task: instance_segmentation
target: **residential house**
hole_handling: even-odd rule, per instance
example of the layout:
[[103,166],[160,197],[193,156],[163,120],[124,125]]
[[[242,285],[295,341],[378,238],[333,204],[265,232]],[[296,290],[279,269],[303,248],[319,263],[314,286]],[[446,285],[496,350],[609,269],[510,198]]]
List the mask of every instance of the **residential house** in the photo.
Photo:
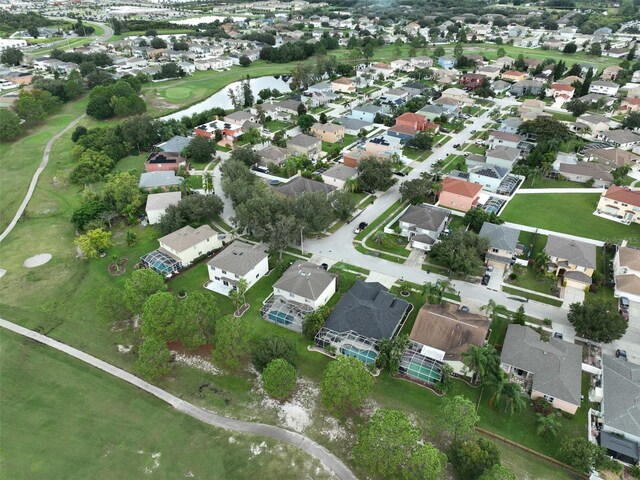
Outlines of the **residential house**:
[[485,75],[474,73],[466,73],[461,76],[460,82],[464,87],[472,90],[478,88],[482,86],[484,81],[487,77]]
[[559,98],[565,101],[567,101],[574,97],[575,89],[573,86],[561,83],[553,83],[549,89],[547,89],[547,95],[557,100]]
[[613,82],[609,81],[599,80],[592,82],[589,88],[589,93],[593,93],[602,94],[608,96],[615,96],[619,89],[619,85]]
[[501,74],[501,78],[504,80],[508,81],[517,82],[523,81],[527,79],[527,77],[526,73],[514,70],[507,70]]
[[331,185],[339,189],[343,188],[346,182],[350,179],[356,177],[358,173],[357,168],[352,167],[341,164],[337,164],[320,174],[325,184]]
[[601,74],[600,77],[601,80],[605,80],[614,81],[618,76],[624,69],[619,66],[615,65],[607,67],[606,67]]
[[600,132],[596,137],[598,139],[606,142],[614,146],[625,150],[629,150],[639,145],[640,145],[640,135],[635,133],[630,130],[622,129],[617,130],[612,130]]
[[331,82],[331,90],[335,93],[356,93],[356,85],[354,81],[350,78],[345,77],[341,77]]
[[443,208],[427,204],[410,205],[398,219],[401,235],[406,237],[410,240],[411,248],[414,248],[425,251],[429,251],[434,243],[435,244],[446,227],[450,218],[450,212]]
[[389,137],[400,139],[403,143],[415,137],[416,134],[420,132],[414,128],[409,126],[396,124],[387,130],[386,135]]
[[230,124],[233,124],[243,126],[246,122],[257,123],[257,117],[251,113],[246,111],[236,111],[225,116],[224,121]]
[[448,56],[442,56],[437,59],[437,64],[444,69],[452,69],[454,68],[456,64],[456,60],[454,57]]
[[384,79],[388,79],[389,77],[393,75],[394,71],[392,67],[388,64],[379,62],[380,63],[374,63],[371,67],[373,70],[376,77],[382,76]]
[[247,289],[251,288],[257,281],[269,272],[268,256],[260,245],[253,245],[236,240],[212,258],[207,264],[209,280],[205,288],[227,296],[236,288],[242,278],[247,282]]
[[160,219],[165,213],[166,210],[169,206],[178,204],[182,197],[181,192],[166,192],[164,193],[149,194],[147,197],[146,206],[145,210],[149,224],[153,225],[159,223]]
[[298,110],[302,102],[292,99],[287,99],[274,104],[278,112],[291,116],[298,115]]
[[521,152],[518,149],[506,146],[497,146],[485,152],[487,164],[494,165],[511,171]]
[[390,65],[394,72],[403,71],[407,71],[412,70],[414,69],[409,61],[401,59],[397,59],[390,62]]
[[427,120],[432,121],[441,117],[444,115],[448,117],[452,114],[445,108],[441,105],[433,104],[434,105],[429,104],[422,108],[417,113],[424,116]]
[[365,105],[354,107],[351,111],[350,117],[359,120],[374,123],[377,114],[384,115],[384,107],[370,104],[365,104]]
[[139,182],[139,188],[146,190],[161,189],[168,190],[174,187],[178,188],[184,179],[182,176],[177,176],[175,170],[171,170],[167,171],[155,171],[141,174]]
[[597,206],[596,213],[604,218],[608,218],[612,220],[627,224],[636,223],[640,223],[640,190],[633,190],[629,188],[612,185],[606,191],[602,193]]
[[275,191],[285,196],[294,197],[307,192],[314,192],[319,191],[328,194],[337,189],[336,187],[314,180],[301,177],[297,177],[286,183],[282,184],[275,188]]
[[[471,345],[482,347],[487,339],[491,322],[487,317],[459,309],[457,305],[446,303],[442,305],[424,304],[419,311],[409,337],[412,343],[410,349],[422,356],[451,365],[456,375],[466,376],[472,374],[462,361],[462,357]],[[414,377],[413,373],[411,368],[403,368],[403,362],[401,362],[400,372],[412,378],[423,380],[420,376]]]
[[180,153],[188,146],[192,138],[183,136],[175,136],[170,139],[164,142],[157,145],[156,146],[157,149],[164,152],[176,152]]
[[505,69],[510,68],[514,65],[515,61],[512,57],[506,56],[498,58],[493,62],[495,66],[501,69]]
[[456,210],[465,212],[469,210],[477,204],[482,187],[481,185],[473,183],[463,180],[450,177],[445,177],[441,184],[441,189],[439,197],[438,205]]
[[306,306],[311,310],[315,310],[325,305],[336,292],[337,280],[337,276],[327,271],[319,265],[306,261],[298,260],[286,270],[282,276],[273,284],[273,295],[281,297],[288,302]]
[[502,94],[507,92],[511,89],[512,85],[512,84],[509,83],[502,80],[494,80],[491,85],[491,89],[494,93],[498,94]]
[[291,152],[285,148],[282,148],[275,145],[270,145],[261,150],[257,152],[260,157],[259,165],[267,168],[271,165],[281,165],[291,154]]
[[409,98],[409,91],[401,88],[390,88],[386,90],[380,98],[384,104],[393,105],[399,106],[406,102]]
[[489,241],[489,248],[485,256],[485,264],[506,269],[515,262],[516,256],[522,252],[521,248],[518,246],[518,242],[520,231],[514,228],[508,227],[504,225],[498,225],[484,221],[478,236],[485,238]]
[[566,285],[576,288],[581,289],[591,285],[592,281],[591,277],[596,266],[596,249],[595,245],[569,238],[561,237],[553,235],[549,235],[545,249],[546,254],[550,257],[550,263],[547,268],[557,276],[563,278]]
[[453,115],[458,114],[461,110],[461,102],[453,98],[445,96],[442,96],[437,99],[433,101],[433,105],[440,106],[443,110],[449,114]]
[[182,157],[179,153],[171,152],[152,152],[145,162],[145,172],[166,171],[172,170],[177,173],[180,167],[187,167],[186,159]]
[[433,60],[431,57],[425,56],[416,56],[418,57],[414,57],[410,58],[410,65],[414,67],[415,68],[423,69],[424,68],[429,68],[433,67]]
[[579,131],[586,129],[584,127],[588,128],[588,135],[594,138],[600,133],[609,130],[611,121],[610,119],[601,115],[593,114],[583,114],[576,119],[576,129]]
[[543,398],[549,402],[553,407],[569,414],[575,414],[581,403],[582,347],[578,345],[553,337],[545,341],[540,338],[540,334],[527,326],[510,324],[504,340],[501,355],[501,368],[506,372],[510,379],[523,385],[525,391],[529,393],[532,399]]
[[503,120],[498,129],[498,131],[513,134],[517,133],[519,128],[523,122],[521,118],[515,117],[508,117]]
[[311,129],[311,133],[314,137],[319,138],[323,141],[330,143],[341,143],[344,139],[345,133],[345,129],[342,125],[338,125],[330,123],[315,123]]
[[367,364],[374,364],[378,354],[378,344],[383,339],[391,339],[400,331],[411,309],[411,305],[407,301],[397,297],[389,292],[388,288],[377,282],[364,282],[358,279],[340,300],[326,320],[325,325],[318,333],[315,338],[315,342],[318,347],[334,349],[337,353],[357,358]]
[[481,74],[492,80],[493,80],[500,76],[501,70],[499,67],[490,65],[486,65],[479,67],[476,69],[476,73]]
[[444,69],[435,70],[433,73],[433,78],[438,84],[443,85],[449,84],[456,83],[459,75],[459,72],[453,69],[442,68]]
[[419,33],[420,29],[421,28],[419,24],[415,22],[410,22],[412,23],[408,23],[405,27],[405,30],[408,35],[415,36]]
[[362,131],[369,130],[373,125],[373,123],[368,121],[360,120],[348,117],[339,117],[335,119],[339,124],[343,126],[345,130],[345,134],[356,136]]
[[500,188],[505,178],[506,178],[510,170],[498,166],[486,163],[486,157],[478,155],[470,155],[467,159],[468,170],[466,178],[469,182],[480,184],[483,190],[491,192],[497,192]]
[[624,113],[640,112],[640,98],[625,98],[621,103],[619,110]]
[[625,359],[603,354],[602,365],[602,400],[600,406],[600,418],[601,426],[597,435],[597,440],[600,446],[606,449],[607,455],[631,465],[637,465],[639,460],[640,442],[640,366]]
[[489,131],[488,142],[491,148],[494,148],[499,146],[510,147],[516,149],[518,148],[518,146],[523,139],[521,135],[514,133],[510,133],[499,131]]
[[[627,92],[626,100],[627,99],[636,98],[640,98],[640,87],[633,87],[635,88],[630,88]],[[635,83],[640,83],[640,78],[636,81],[634,80]],[[640,72],[640,70],[637,70],[639,71],[634,73],[634,74]]]
[[524,121],[532,120],[539,117],[546,116],[551,117],[551,113],[544,112],[545,104],[543,101],[535,99],[525,99],[522,104],[518,107],[518,111],[521,115],[521,119]]
[[611,166],[613,169],[627,165],[636,165],[640,160],[640,156],[628,151],[617,148],[598,148],[594,149],[589,149],[583,152],[583,154],[587,160],[605,164]]
[[614,294],[615,298],[625,297],[634,302],[640,303],[640,249],[626,246],[626,240],[617,250],[613,262],[613,271],[615,287]]
[[211,138],[215,138],[217,131],[221,132],[222,138],[221,142],[233,143],[236,139],[242,135],[242,126],[238,124],[223,121],[216,119],[210,122],[197,126],[194,131],[196,135],[211,139]]
[[318,160],[322,151],[322,147],[321,140],[318,138],[304,134],[299,134],[287,140],[287,149],[295,154],[303,154],[308,156],[313,161]]
[[593,181],[592,187],[607,187],[612,184],[614,180],[611,174],[611,168],[602,164],[594,162],[578,162],[574,164],[564,163],[560,163],[558,171],[565,179],[580,183]]
[[395,119],[395,125],[410,127],[416,131],[423,131],[426,129],[428,121],[427,121],[426,117],[420,114],[410,112],[406,112]]
[[518,97],[524,95],[531,95],[538,96],[545,88],[543,83],[539,81],[535,80],[528,80],[524,80],[518,81],[510,87],[509,92],[514,96]]

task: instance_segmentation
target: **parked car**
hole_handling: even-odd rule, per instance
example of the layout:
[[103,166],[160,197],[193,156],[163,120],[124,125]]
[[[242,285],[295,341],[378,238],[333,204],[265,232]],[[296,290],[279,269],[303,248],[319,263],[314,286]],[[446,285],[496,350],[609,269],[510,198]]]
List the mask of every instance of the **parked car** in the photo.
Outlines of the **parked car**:
[[482,278],[481,283],[483,286],[487,286],[489,283],[491,277],[489,276],[491,275],[484,274]]
[[393,174],[401,177],[405,177],[407,174],[403,172],[399,171],[394,171]]
[[615,353],[616,358],[621,358],[625,360],[627,360],[627,355],[626,350],[621,349],[617,349]]
[[491,274],[493,272],[494,268],[492,265],[488,265],[486,268],[486,269],[485,273],[487,274]]
[[460,306],[459,310],[463,312],[468,313],[469,311],[469,307],[465,306]]
[[365,222],[360,222],[358,227],[361,229],[365,229],[369,224]]
[[323,263],[319,266],[325,270],[328,270],[329,266],[327,263]]
[[478,131],[474,129],[472,130],[471,131],[471,132],[469,133],[474,134]]
[[454,144],[453,147],[457,149],[460,147],[460,144]]
[[625,311],[629,309],[629,299],[626,297],[620,297],[619,300],[619,307],[621,310],[625,310]]
[[563,334],[560,332],[554,332],[553,335],[554,338],[560,339],[562,340],[563,338]]

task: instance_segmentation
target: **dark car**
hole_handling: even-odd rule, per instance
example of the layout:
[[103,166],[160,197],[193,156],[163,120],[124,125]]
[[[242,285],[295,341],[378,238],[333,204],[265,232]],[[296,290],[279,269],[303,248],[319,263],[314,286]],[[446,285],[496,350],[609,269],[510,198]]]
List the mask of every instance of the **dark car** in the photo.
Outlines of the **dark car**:
[[563,338],[563,334],[560,332],[554,332],[553,335],[554,338],[560,339],[562,340]]
[[365,229],[368,225],[368,223],[364,222],[360,222],[358,226],[358,228],[363,229]]
[[619,300],[619,307],[621,310],[625,310],[625,311],[629,309],[629,299],[626,297],[620,297]]
[[399,171],[394,171],[393,174],[398,176],[402,177],[406,176],[406,173]]
[[481,284],[485,286],[488,285],[491,277],[490,276],[485,274],[482,278],[481,283]]
[[454,144],[453,147],[457,149],[460,147],[460,144]]
[[325,270],[328,270],[329,266],[327,263],[323,263],[319,266]]
[[627,360],[627,355],[626,350],[621,349],[617,349],[615,353],[616,358],[621,358]]

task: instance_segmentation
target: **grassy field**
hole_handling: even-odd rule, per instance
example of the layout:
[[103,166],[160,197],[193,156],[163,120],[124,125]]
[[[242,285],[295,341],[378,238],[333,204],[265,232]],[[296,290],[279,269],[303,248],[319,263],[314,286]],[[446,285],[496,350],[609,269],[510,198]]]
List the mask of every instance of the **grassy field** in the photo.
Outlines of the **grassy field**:
[[528,195],[517,195],[510,201],[505,210],[501,213],[501,217],[506,221],[603,241],[618,243],[624,239],[628,239],[631,245],[640,245],[640,225],[624,225],[593,215],[599,198],[599,194],[579,194],[575,193],[565,194],[560,194]]
[[[86,99],[66,104],[55,114],[48,118],[45,123],[30,129],[26,135],[15,141],[0,143],[0,184],[0,192],[2,192],[2,201],[0,205],[0,230],[4,230],[13,217],[24,197],[32,177],[41,161],[45,146],[51,137],[63,129],[76,118],[84,113],[86,106]],[[56,157],[51,155],[49,168],[57,163]]]
[[[0,340],[3,373],[0,378],[3,400],[0,407],[3,477],[15,479],[44,479],[57,478],[74,479],[141,478],[149,474],[156,478],[176,478],[189,476],[190,471],[195,478],[224,479],[280,478],[289,479],[327,477],[318,462],[296,448],[260,437],[229,433],[205,424],[172,409],[165,403],[125,383],[51,348],[3,330]],[[261,452],[256,454],[259,444]]]

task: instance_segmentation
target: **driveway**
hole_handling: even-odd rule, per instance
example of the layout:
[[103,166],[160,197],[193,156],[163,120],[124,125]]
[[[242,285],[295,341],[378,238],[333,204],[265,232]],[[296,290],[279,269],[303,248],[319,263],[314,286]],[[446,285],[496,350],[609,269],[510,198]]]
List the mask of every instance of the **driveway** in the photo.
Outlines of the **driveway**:
[[570,286],[564,287],[564,292],[562,308],[567,309],[567,311],[572,303],[582,303],[585,298],[585,293],[584,289]]
[[505,269],[501,267],[494,267],[492,274],[491,272],[489,284],[487,286],[488,289],[496,292],[500,292],[505,272]]

